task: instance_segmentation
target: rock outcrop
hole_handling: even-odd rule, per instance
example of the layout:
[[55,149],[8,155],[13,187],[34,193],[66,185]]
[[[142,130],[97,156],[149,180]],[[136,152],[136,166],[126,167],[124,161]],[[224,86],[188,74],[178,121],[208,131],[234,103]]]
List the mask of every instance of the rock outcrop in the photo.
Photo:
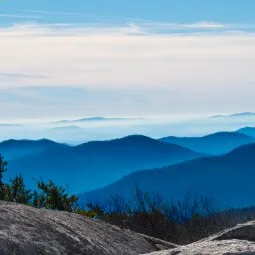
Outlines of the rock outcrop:
[[244,224],[240,224],[233,228],[224,231],[220,233],[203,240],[185,246],[181,246],[174,249],[169,250],[150,253],[150,255],[211,255],[232,255],[236,254],[245,255],[251,255],[251,254],[255,255],[255,221]]
[[40,209],[36,209],[32,207],[10,203],[0,202],[0,254],[3,255],[11,254],[16,255],[44,254],[65,255],[79,254],[94,255],[122,255],[120,254],[134,255],[148,253],[155,251],[170,249],[176,247],[176,245],[143,235],[138,234],[128,230],[123,230],[117,227],[110,225],[98,220],[94,220],[80,215],[64,212]]
[[10,203],[0,202],[0,255],[14,254],[21,255],[47,254],[62,255],[82,254],[91,255],[136,255],[140,254],[155,255],[230,255],[238,254],[243,255],[255,254],[255,221],[249,222],[245,224],[241,224],[205,239],[185,246],[179,246],[154,238],[110,225],[99,220],[94,220],[80,215],[64,212],[41,209],[36,209],[32,207]]

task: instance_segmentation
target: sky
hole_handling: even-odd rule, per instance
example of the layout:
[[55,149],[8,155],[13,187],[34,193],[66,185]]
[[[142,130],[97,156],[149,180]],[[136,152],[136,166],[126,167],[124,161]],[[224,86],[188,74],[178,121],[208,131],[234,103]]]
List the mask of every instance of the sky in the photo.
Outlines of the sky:
[[255,0],[216,0],[212,1],[192,0],[92,0],[61,0],[0,0],[0,120],[34,118],[67,118],[89,116],[148,116],[214,114],[248,111],[255,111],[255,101],[253,97],[255,90],[255,13]]

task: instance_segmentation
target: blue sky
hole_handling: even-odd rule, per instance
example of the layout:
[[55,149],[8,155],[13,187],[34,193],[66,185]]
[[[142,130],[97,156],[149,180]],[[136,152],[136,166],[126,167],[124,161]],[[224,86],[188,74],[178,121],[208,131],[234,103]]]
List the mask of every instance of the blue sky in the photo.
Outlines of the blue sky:
[[5,119],[9,118],[72,117],[100,115],[113,116],[130,115],[174,115],[229,113],[238,111],[255,111],[255,103],[252,96],[255,92],[255,77],[254,73],[255,59],[255,0],[216,0],[212,1],[194,0],[159,0],[155,1],[135,0],[85,0],[53,0],[38,0],[34,1],[16,0],[12,1],[0,0],[0,108],[0,118]]
[[207,0],[150,0],[124,0],[120,1],[116,0],[74,0],[70,1],[64,0],[39,0],[35,1],[31,0],[14,0],[10,1],[4,0],[0,1],[1,12],[8,13],[18,13],[23,10],[37,10],[57,12],[65,12],[100,16],[119,17],[127,17],[140,19],[153,20],[168,22],[195,22],[200,20],[236,23],[252,23],[255,21],[254,12],[255,4],[253,0],[215,0],[211,1]]

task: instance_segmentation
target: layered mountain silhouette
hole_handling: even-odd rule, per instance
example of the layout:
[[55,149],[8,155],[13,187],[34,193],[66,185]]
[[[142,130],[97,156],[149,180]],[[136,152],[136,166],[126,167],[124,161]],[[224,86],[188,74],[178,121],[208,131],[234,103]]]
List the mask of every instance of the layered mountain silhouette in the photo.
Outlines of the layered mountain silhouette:
[[43,151],[47,149],[58,149],[63,147],[67,147],[67,145],[58,143],[52,141],[47,139],[35,140],[18,140],[10,139],[12,140],[7,140],[0,143],[0,152],[4,157],[6,160],[10,160],[38,153]]
[[96,202],[100,202],[108,200],[110,196],[118,194],[132,200],[134,185],[138,185],[143,191],[154,192],[161,194],[164,198],[171,199],[182,199],[189,192],[193,192],[197,194],[203,194],[214,198],[218,205],[224,207],[247,207],[255,204],[255,159],[255,144],[250,144],[238,148],[227,154],[222,156],[206,157],[196,159],[175,165],[157,169],[135,172],[104,188],[92,191],[81,195],[81,201],[85,202],[88,200]]
[[[196,151],[209,154],[223,154],[229,152],[234,149],[242,145],[253,143],[255,142],[255,138],[250,136],[247,134],[239,132],[220,132],[201,137],[177,137],[171,136],[162,138],[159,140],[167,143],[176,144],[190,149]],[[255,134],[255,128],[254,130],[254,136]]]
[[253,127],[246,127],[242,128],[236,131],[239,133],[240,133],[250,136],[255,137],[255,128]]
[[[45,147],[45,149],[36,149],[32,141],[30,149],[26,148],[27,155],[13,158],[12,151],[5,150],[0,151],[7,159],[12,157],[13,159],[9,161],[9,169],[5,176],[9,178],[21,173],[28,185],[35,185],[35,181],[41,177],[45,180],[51,179],[62,185],[68,185],[72,192],[80,192],[104,186],[115,181],[132,172],[141,169],[147,169],[164,166],[199,157],[201,154],[182,147],[178,145],[164,143],[144,136],[134,135],[120,139],[98,142],[91,142],[72,147],[60,144],[56,144],[52,142],[54,146]],[[25,149],[23,145],[24,141],[21,141],[21,147],[19,147],[19,141],[16,141],[13,146],[14,152]],[[29,143],[30,142],[26,141],[26,147]],[[35,153],[30,154],[30,150]]]
[[253,112],[239,112],[241,113],[236,113],[228,115],[214,115],[209,118],[213,118],[216,119],[219,118],[235,118],[250,117],[255,117],[255,113]]
[[53,121],[53,125],[55,123],[56,124],[61,123],[59,124],[64,123],[68,123],[85,122],[89,122],[106,121],[115,121],[132,120],[139,120],[139,119],[141,120],[142,118],[125,118],[109,117],[90,117],[86,118],[83,118],[71,120],[62,120],[54,122]]

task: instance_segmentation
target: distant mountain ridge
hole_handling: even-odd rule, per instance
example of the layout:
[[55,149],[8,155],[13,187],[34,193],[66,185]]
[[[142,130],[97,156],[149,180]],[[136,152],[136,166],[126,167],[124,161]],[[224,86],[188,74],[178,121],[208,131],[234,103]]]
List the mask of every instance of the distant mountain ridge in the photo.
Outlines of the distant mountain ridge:
[[198,152],[217,155],[226,153],[242,145],[243,145],[255,142],[255,138],[247,135],[240,132],[220,132],[212,134],[201,137],[176,137],[172,136],[159,139],[161,141],[173,144],[177,144],[181,146],[185,147]]
[[[100,142],[90,142],[82,144],[78,146],[68,146],[61,144],[57,144],[43,149],[40,147],[36,153],[29,153],[21,157],[17,157],[9,160],[9,170],[5,175],[7,179],[20,173],[23,175],[28,184],[34,185],[35,180],[41,177],[46,180],[51,179],[62,185],[68,185],[73,192],[82,192],[91,189],[102,187],[117,180],[134,171],[141,169],[148,169],[156,167],[160,167],[181,162],[202,156],[198,153],[174,144],[167,144],[145,136],[135,135],[118,139]],[[19,146],[15,146],[16,151]]]
[[203,157],[167,167],[135,172],[130,174],[116,182],[101,189],[98,189],[81,195],[81,201],[88,201],[100,202],[108,200],[110,196],[118,194],[131,199],[135,183],[142,189],[149,192],[155,192],[160,194],[164,197],[170,199],[183,199],[186,193],[191,191],[197,194],[203,194],[213,198],[220,206],[227,207],[248,207],[255,204],[255,169],[255,144],[248,144],[240,147],[225,155],[210,157]]
[[38,153],[43,151],[47,149],[54,148],[67,147],[67,145],[55,142],[51,140],[46,139],[36,140],[26,140],[28,139],[19,140],[9,139],[11,140],[7,140],[0,143],[0,152],[5,158],[5,159],[9,160],[26,156]]
[[250,136],[255,137],[255,127],[246,127],[242,128],[236,131],[236,132],[244,134]]
[[110,121],[127,120],[138,120],[143,118],[126,118],[110,117],[87,117],[89,118],[84,118],[69,120],[62,120],[54,122],[53,123],[53,124],[64,123],[69,123],[82,122],[99,121]]
[[228,115],[214,115],[209,118],[229,118],[244,117],[255,117],[255,113],[253,112],[242,112],[240,113],[236,113]]

